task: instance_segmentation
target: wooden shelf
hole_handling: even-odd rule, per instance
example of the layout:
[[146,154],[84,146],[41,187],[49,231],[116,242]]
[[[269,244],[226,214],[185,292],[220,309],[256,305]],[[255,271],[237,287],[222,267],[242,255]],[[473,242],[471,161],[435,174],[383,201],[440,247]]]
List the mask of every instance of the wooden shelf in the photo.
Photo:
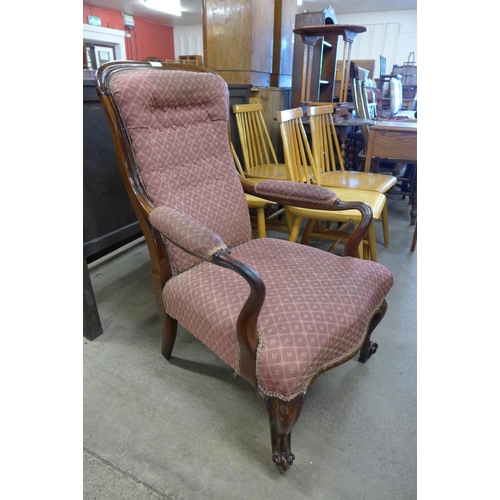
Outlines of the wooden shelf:
[[332,102],[347,99],[348,73],[349,69],[350,51],[345,52],[342,60],[347,70],[342,75],[339,91],[340,96],[336,96],[335,80],[337,69],[337,49],[340,36],[344,41],[345,47],[350,46],[359,33],[366,32],[366,27],[357,25],[348,25],[336,24],[335,12],[331,6],[320,12],[306,12],[296,15],[296,22],[293,31],[296,36],[294,50],[294,60],[292,80],[292,95],[291,106],[296,107],[305,101],[320,102]]

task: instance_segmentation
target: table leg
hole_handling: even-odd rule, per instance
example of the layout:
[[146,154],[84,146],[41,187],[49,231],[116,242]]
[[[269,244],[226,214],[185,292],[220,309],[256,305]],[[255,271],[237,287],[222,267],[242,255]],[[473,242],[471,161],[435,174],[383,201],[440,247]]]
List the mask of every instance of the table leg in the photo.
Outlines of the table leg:
[[339,138],[340,144],[340,148],[343,162],[345,170],[350,170],[348,163],[349,162],[348,153],[347,134],[346,127],[339,127],[337,133]]
[[87,258],[83,257],[83,336],[89,340],[93,340],[103,333],[103,330],[99,316],[91,281],[86,259]]
[[415,163],[411,177],[410,184],[410,188],[411,192],[410,197],[411,204],[410,219],[410,224],[415,226],[417,215],[417,166]]

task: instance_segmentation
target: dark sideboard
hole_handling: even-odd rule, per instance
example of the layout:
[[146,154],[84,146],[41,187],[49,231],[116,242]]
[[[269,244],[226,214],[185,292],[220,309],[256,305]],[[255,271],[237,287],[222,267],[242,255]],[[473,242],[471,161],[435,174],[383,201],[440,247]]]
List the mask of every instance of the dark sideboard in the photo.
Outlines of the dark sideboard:
[[[89,340],[97,338],[103,331],[88,269],[88,264],[134,240],[143,235],[131,205],[122,180],[117,157],[109,125],[97,95],[93,79],[83,79],[83,303],[84,337]],[[230,118],[230,129],[231,137],[237,153],[241,156],[241,147],[234,115],[232,109],[232,104],[245,104],[249,102],[251,85],[243,84],[229,84]]]

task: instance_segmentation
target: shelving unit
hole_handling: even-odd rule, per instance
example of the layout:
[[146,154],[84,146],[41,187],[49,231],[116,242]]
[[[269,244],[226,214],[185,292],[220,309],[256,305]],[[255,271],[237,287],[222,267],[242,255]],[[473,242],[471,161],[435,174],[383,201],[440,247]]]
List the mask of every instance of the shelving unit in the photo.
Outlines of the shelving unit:
[[181,55],[183,56],[178,56],[178,62],[180,63],[194,65],[198,66],[202,66],[202,56],[200,55]]
[[[366,31],[365,26],[335,24],[336,20],[334,10],[330,7],[322,11],[297,14],[294,32],[297,36],[295,41],[293,74],[292,79],[292,107],[300,106],[304,102],[346,102],[349,77],[349,70],[352,44],[357,35]],[[340,35],[344,41],[344,50],[341,74],[341,82],[339,95],[335,95],[335,79],[337,71],[337,48]]]

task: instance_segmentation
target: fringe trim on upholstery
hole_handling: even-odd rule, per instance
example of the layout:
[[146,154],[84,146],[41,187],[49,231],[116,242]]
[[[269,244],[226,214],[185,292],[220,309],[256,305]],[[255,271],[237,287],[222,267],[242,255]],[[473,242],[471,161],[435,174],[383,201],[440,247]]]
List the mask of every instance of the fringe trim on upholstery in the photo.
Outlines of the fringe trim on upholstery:
[[[263,342],[259,341],[259,344],[257,348],[256,371],[257,381],[257,387],[260,392],[266,396],[270,397],[274,397],[282,400],[288,402],[294,399],[300,395],[306,393],[317,373],[339,365],[355,356],[360,350],[366,340],[369,328],[374,316],[378,312],[383,301],[383,299],[373,312],[366,326],[365,333],[362,338],[362,340],[354,351],[354,355],[349,355],[331,362],[326,362],[318,367],[315,373],[314,373],[308,377],[300,388],[288,396],[272,391],[267,390],[262,387],[260,381],[260,359]],[[260,335],[259,336],[259,340],[261,340]]]

